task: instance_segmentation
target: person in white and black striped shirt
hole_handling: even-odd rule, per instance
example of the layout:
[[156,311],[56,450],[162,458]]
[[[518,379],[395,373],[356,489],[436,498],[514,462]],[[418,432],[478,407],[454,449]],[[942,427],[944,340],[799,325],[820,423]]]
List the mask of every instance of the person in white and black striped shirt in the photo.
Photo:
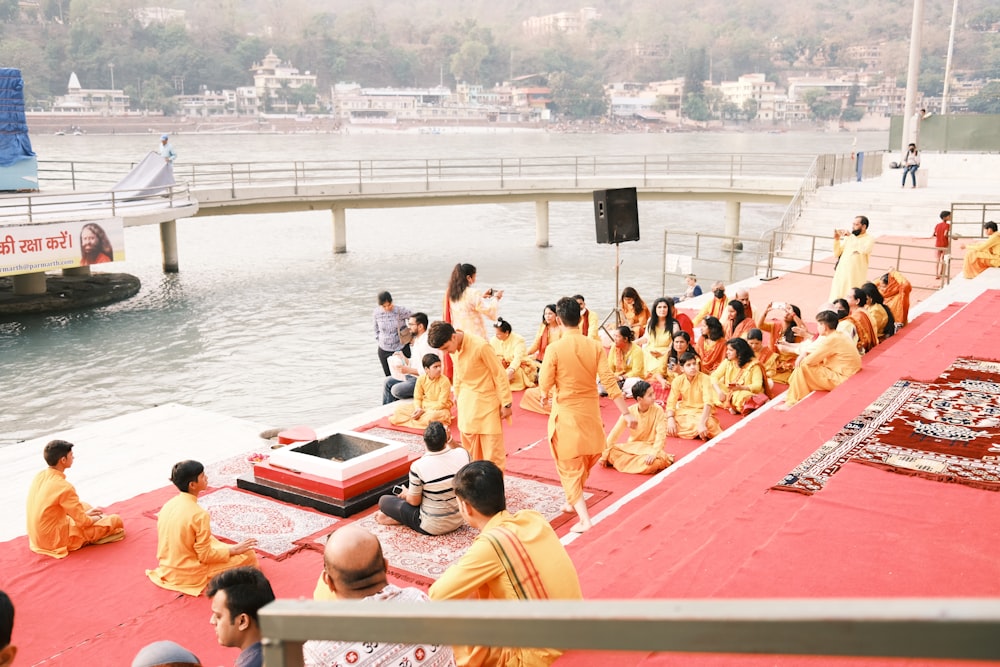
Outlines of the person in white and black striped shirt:
[[411,465],[408,485],[397,495],[381,496],[379,503],[380,513],[376,514],[376,520],[383,525],[402,524],[420,533],[430,535],[441,535],[457,529],[464,523],[459,511],[453,487],[453,479],[456,472],[470,461],[467,451],[460,447],[448,447],[448,430],[441,422],[431,421],[423,435],[427,453]]

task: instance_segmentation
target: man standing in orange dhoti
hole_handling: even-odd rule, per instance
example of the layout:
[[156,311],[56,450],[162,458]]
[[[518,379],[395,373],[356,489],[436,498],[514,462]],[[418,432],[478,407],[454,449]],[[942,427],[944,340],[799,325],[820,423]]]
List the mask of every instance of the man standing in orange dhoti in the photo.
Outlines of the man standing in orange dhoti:
[[874,245],[874,238],[868,234],[869,222],[867,216],[857,216],[852,223],[852,228],[849,233],[845,230],[834,230],[834,255],[838,258],[830,291],[829,302],[842,297],[849,289],[860,286],[866,282],[870,256]]
[[539,387],[542,398],[554,395],[548,426],[549,444],[567,500],[563,512],[576,511],[580,521],[570,529],[574,532],[584,532],[592,526],[582,491],[590,470],[598,462],[605,445],[605,431],[601,416],[596,380],[598,376],[629,428],[636,428],[638,421],[630,412],[604,354],[603,346],[598,342],[582,335],[579,328],[580,306],[574,299],[564,297],[557,302],[557,313],[562,329],[561,337],[547,348],[539,377]]
[[253,548],[257,543],[256,538],[248,538],[237,544],[230,545],[222,542],[211,534],[210,514],[197,503],[197,496],[209,487],[204,467],[200,462],[188,460],[174,464],[170,479],[181,492],[162,506],[157,519],[158,545],[157,549],[158,567],[154,570],[147,570],[146,574],[153,583],[163,588],[194,596],[200,595],[214,575],[226,570],[243,566],[257,566],[258,562]]
[[89,544],[103,544],[121,540],[125,536],[122,519],[117,515],[104,515],[102,511],[81,502],[73,485],[66,480],[65,470],[72,466],[74,461],[73,444],[62,440],[53,440],[45,446],[43,456],[49,467],[37,474],[28,492],[27,505],[27,529],[30,550],[56,558],[63,558],[73,551]]
[[479,336],[455,329],[452,325],[442,321],[434,321],[428,332],[428,344],[444,353],[451,354],[454,364],[453,390],[457,406],[457,424],[461,435],[462,445],[469,453],[472,460],[490,460],[502,470],[505,468],[506,455],[501,421],[511,416],[512,408],[512,394],[506,372],[491,346]]

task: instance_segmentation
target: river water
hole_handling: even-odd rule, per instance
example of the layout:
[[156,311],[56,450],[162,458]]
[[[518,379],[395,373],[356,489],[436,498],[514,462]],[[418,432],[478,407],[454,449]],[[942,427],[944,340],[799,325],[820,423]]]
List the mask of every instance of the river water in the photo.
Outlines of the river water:
[[[615,301],[615,249],[596,244],[591,203],[550,204],[550,248],[535,248],[534,204],[490,205],[347,211],[347,254],[332,253],[332,222],[329,212],[208,217],[178,222],[180,274],[163,275],[157,226],[126,228],[126,259],[112,268],[139,276],[143,289],[130,300],[100,308],[0,322],[0,446],[173,401],[272,426],[322,426],[380,403],[382,379],[373,336],[372,316],[378,291],[389,290],[397,304],[439,316],[448,273],[458,261],[477,265],[480,286],[506,290],[500,313],[530,342],[545,306],[561,296],[583,293],[596,313],[609,313]],[[178,134],[171,141],[183,162],[666,154],[671,153],[794,153],[851,152],[854,137],[847,133],[712,133],[633,135],[524,133],[501,134],[225,135]],[[722,233],[724,214],[722,202],[639,202],[642,241],[621,245],[621,286],[632,284],[649,303],[660,294],[664,228]],[[39,160],[135,162],[158,145],[156,132],[147,136],[31,136]],[[741,234],[753,237],[779,222],[783,206],[743,205]],[[857,148],[874,151],[887,145],[884,133],[861,134]]]

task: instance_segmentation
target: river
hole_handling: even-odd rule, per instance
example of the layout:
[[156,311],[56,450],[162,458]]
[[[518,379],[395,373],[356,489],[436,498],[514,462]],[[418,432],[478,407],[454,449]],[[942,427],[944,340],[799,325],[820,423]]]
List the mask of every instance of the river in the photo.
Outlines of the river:
[[[157,226],[126,229],[126,259],[112,268],[139,276],[143,289],[132,299],[101,308],[0,321],[0,447],[164,403],[175,402],[273,426],[322,426],[380,403],[382,378],[373,336],[372,317],[378,291],[389,290],[397,304],[438,316],[448,274],[457,261],[478,266],[480,286],[506,290],[500,312],[530,343],[545,305],[564,295],[583,293],[594,310],[605,316],[615,303],[615,247],[596,244],[591,203],[551,203],[549,248],[535,248],[534,204],[490,205],[347,211],[348,253],[333,255],[330,212],[209,217],[178,221],[180,274],[163,275]],[[518,132],[501,134],[223,135],[179,134],[172,138],[181,172],[184,162],[667,154],[672,153],[794,153],[851,152],[854,136],[848,133],[713,133],[620,135]],[[700,202],[639,202],[642,241],[621,245],[621,285],[633,285],[649,303],[660,293],[664,228],[722,232],[723,204]],[[85,136],[31,136],[39,160],[134,162],[158,146],[158,131],[149,135]],[[778,222],[783,206],[743,205],[742,234],[753,237]],[[860,150],[885,148],[885,133],[865,133],[857,138]],[[703,286],[714,277],[701,275]]]

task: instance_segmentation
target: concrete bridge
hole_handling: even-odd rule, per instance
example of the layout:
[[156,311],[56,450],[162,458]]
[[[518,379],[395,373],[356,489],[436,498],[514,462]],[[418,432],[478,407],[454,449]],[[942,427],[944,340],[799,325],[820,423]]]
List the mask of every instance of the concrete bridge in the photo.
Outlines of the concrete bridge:
[[[726,202],[725,235],[739,236],[741,203],[789,203],[805,185],[843,180],[854,167],[849,155],[680,154],[676,155],[377,160],[351,160],[320,162],[257,162],[181,164],[174,169],[178,186],[124,197],[108,190],[134,166],[79,162],[39,162],[40,187],[47,194],[31,195],[21,194],[0,198],[0,228],[62,219],[82,220],[119,215],[127,226],[160,224],[164,271],[175,272],[179,269],[175,221],[182,218],[236,214],[331,210],[335,253],[347,251],[347,210],[352,209],[524,202],[536,203],[536,246],[549,246],[549,201],[592,201],[594,190],[637,187],[639,200],[710,200]],[[873,170],[881,164],[874,159],[864,166]]]

